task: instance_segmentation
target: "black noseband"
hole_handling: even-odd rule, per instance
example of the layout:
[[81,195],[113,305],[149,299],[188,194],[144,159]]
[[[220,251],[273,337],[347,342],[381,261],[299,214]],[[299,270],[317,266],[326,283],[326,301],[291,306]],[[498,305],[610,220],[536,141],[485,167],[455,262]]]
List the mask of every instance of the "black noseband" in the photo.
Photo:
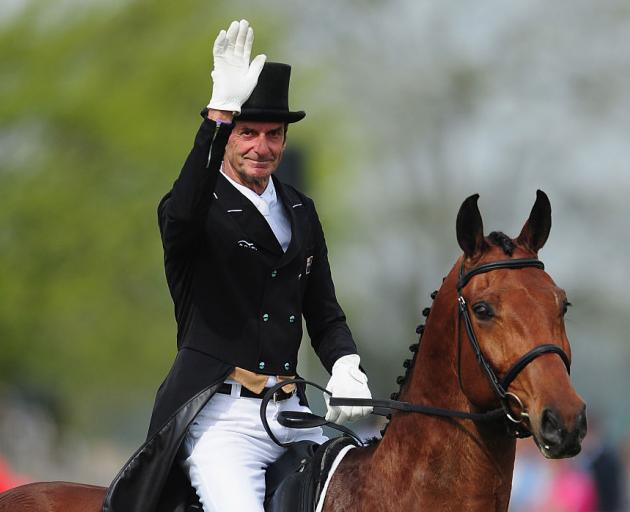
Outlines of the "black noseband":
[[544,344],[535,347],[519,359],[508,371],[501,382],[502,386],[506,391],[513,380],[514,380],[523,368],[536,358],[546,353],[555,353],[559,355],[564,363],[568,373],[570,374],[570,361],[567,355],[559,346],[551,344]]

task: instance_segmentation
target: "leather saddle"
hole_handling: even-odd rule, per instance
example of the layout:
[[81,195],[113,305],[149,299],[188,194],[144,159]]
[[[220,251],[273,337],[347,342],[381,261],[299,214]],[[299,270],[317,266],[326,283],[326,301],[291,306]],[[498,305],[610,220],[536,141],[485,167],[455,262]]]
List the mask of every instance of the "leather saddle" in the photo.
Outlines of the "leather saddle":
[[[314,512],[319,500],[332,465],[340,451],[348,445],[357,446],[357,441],[344,435],[330,440],[321,445],[311,441],[302,441],[290,444],[284,454],[266,469],[266,493],[264,506],[265,512]],[[194,491],[189,497],[189,502],[185,512],[204,512]]]
[[266,489],[265,512],[314,512],[320,498],[332,465],[340,451],[348,445],[357,446],[356,441],[349,437],[341,436],[330,440],[321,445],[310,441],[301,441],[290,445],[285,453],[266,470]]

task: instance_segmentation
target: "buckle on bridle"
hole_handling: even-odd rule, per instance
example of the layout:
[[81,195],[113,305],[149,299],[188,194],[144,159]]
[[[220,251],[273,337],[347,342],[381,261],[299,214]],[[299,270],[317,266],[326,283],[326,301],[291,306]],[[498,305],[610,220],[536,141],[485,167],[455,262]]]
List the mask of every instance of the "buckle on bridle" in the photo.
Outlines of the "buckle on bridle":
[[[508,419],[515,424],[520,424],[529,419],[529,415],[521,399],[514,393],[510,392],[506,392],[504,398],[502,402],[505,413]],[[514,403],[517,407],[519,411],[515,413],[512,407]]]

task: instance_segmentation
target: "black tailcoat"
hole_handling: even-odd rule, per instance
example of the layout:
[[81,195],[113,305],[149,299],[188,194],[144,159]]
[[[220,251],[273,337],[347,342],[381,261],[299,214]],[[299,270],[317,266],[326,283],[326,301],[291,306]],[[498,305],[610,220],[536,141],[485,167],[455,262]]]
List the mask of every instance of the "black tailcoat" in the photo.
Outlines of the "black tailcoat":
[[163,243],[166,277],[175,308],[178,352],[170,372],[158,390],[147,439],[121,470],[110,486],[103,507],[103,512],[179,512],[189,485],[176,460],[178,450],[190,423],[235,366],[270,375],[295,375],[304,316],[313,347],[328,372],[339,357],[356,352],[356,347],[335,295],[323,232],[312,199],[273,178],[279,200],[284,205],[291,223],[291,242],[285,254],[267,222],[252,203],[219,172],[231,126],[203,119],[192,149],[173,188],[162,200],[158,208],[158,220]]

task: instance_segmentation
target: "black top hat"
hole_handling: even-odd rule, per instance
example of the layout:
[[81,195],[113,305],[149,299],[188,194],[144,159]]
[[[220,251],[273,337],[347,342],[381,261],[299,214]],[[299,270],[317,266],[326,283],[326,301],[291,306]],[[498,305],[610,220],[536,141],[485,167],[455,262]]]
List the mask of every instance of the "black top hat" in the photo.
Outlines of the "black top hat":
[[292,123],[303,119],[306,115],[304,111],[290,112],[288,105],[288,96],[291,66],[283,63],[266,62],[259,76],[257,84],[249,98],[242,106],[240,115],[235,120],[270,121],[278,121]]

